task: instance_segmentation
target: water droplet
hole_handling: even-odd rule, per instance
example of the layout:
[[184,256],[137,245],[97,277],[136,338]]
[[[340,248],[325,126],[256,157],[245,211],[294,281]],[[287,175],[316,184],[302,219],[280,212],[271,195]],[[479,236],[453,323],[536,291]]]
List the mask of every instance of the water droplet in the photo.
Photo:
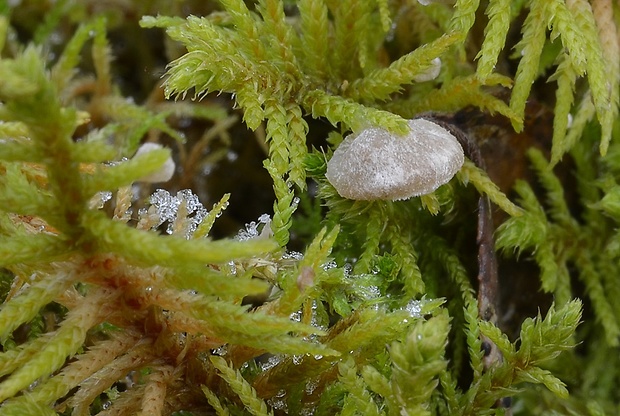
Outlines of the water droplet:
[[282,357],[277,355],[272,355],[274,356],[270,356],[266,362],[263,362],[259,364],[260,367],[263,372],[268,370],[274,367],[279,364],[282,360]]
[[189,117],[181,117],[177,122],[179,128],[188,128],[192,125],[193,121],[193,119]]
[[236,266],[234,262],[235,261],[231,261],[228,263],[227,264],[229,268],[229,273],[232,274],[236,274],[237,272]]
[[322,268],[326,271],[337,267],[337,263],[336,262],[332,260],[322,265]]
[[226,355],[228,351],[228,347],[227,344],[224,344],[212,350],[212,354],[215,355],[222,356]]
[[282,255],[282,259],[284,260],[291,259],[299,261],[303,259],[303,257],[304,257],[302,253],[295,251],[289,251],[291,252],[286,252]]
[[214,168],[214,165],[210,163],[207,163],[203,165],[201,169],[201,173],[203,176],[207,176],[210,175]]
[[226,158],[229,162],[233,162],[237,160],[238,159],[238,155],[237,153],[233,151],[230,151],[226,153]]

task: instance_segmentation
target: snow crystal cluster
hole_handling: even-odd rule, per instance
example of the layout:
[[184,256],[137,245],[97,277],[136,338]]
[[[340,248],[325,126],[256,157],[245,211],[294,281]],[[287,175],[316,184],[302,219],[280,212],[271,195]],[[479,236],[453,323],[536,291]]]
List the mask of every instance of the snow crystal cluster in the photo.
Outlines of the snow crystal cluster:
[[178,191],[175,196],[171,195],[168,191],[161,189],[157,189],[150,197],[149,201],[152,207],[154,207],[158,216],[159,222],[155,224],[153,228],[158,227],[167,221],[168,223],[166,230],[167,234],[172,234],[174,230],[174,225],[179,213],[180,208],[183,204],[186,224],[185,237],[189,239],[198,226],[206,216],[208,212],[201,203],[197,195],[188,189]]
[[271,234],[271,227],[270,229],[271,219],[268,214],[262,214],[258,219],[258,221],[252,221],[248,224],[246,224],[246,228],[239,231],[235,238],[240,241],[244,241],[255,238],[260,237],[269,237]]
[[106,202],[112,199],[112,192],[108,191],[101,191],[99,192],[98,192],[93,196],[89,202],[89,208],[94,209],[102,209]]

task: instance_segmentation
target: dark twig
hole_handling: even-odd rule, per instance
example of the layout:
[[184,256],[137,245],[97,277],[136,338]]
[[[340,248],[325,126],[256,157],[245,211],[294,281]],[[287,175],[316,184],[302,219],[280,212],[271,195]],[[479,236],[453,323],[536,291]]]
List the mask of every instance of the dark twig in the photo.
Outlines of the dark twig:
[[[478,246],[478,304],[479,316],[483,319],[497,325],[498,321],[499,296],[498,266],[495,251],[493,235],[494,231],[493,219],[490,200],[486,195],[480,195],[478,202],[477,242]],[[465,155],[480,169],[486,170],[486,166],[477,143],[468,136],[459,128],[450,122],[450,117],[426,113],[418,117],[426,119],[439,125],[453,134],[463,148]],[[482,344],[484,352],[484,363],[486,370],[496,363],[500,363],[503,359],[496,345],[487,338],[482,336]],[[498,402],[497,406],[506,408],[510,407],[510,400],[503,399]]]

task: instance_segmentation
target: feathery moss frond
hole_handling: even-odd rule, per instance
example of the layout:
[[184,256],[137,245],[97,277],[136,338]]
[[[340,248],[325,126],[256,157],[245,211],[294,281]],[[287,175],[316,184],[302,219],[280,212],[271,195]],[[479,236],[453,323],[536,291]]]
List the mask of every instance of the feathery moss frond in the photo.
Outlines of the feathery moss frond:
[[547,219],[544,210],[537,200],[536,196],[529,185],[523,181],[518,181],[515,186],[516,191],[520,197],[520,202],[525,212],[520,216],[512,217],[499,227],[496,245],[498,249],[516,248],[519,252],[525,249],[537,247],[545,238],[547,231]]
[[360,2],[349,0],[345,0],[337,2],[327,2],[329,10],[334,17],[333,30],[335,38],[341,40],[331,49],[330,60],[334,69],[334,74],[338,79],[345,80],[357,77],[361,74],[360,68],[355,64],[359,62],[355,54],[360,52],[361,39],[365,39],[360,32],[361,27],[357,26],[357,21],[364,21],[364,11],[368,9],[369,2]]
[[62,366],[66,358],[76,353],[83,344],[86,336],[86,331],[100,321],[105,312],[97,314],[86,311],[100,308],[104,310],[103,304],[108,301],[109,292],[103,291],[99,295],[90,298],[91,303],[69,312],[67,317],[46,345],[29,358],[29,360],[0,383],[0,400],[5,400],[31,384],[40,377],[50,374]]
[[471,182],[478,191],[488,196],[490,200],[511,216],[518,216],[522,214],[522,211],[513,203],[507,198],[505,194],[501,192],[496,184],[492,182],[484,172],[484,171],[477,167],[470,161],[467,160],[457,175],[462,183],[467,184]]
[[574,93],[577,74],[570,60],[566,54],[562,53],[560,58],[561,60],[554,75],[549,80],[557,80],[558,87],[556,91],[556,99],[551,156],[551,164],[552,166],[558,163],[563,155],[571,148],[574,143],[570,143],[567,139],[566,134],[570,118],[572,117],[570,112],[574,101]]
[[230,414],[227,408],[223,406],[217,395],[210,390],[206,386],[202,386],[202,390],[207,398],[208,402],[215,411],[218,416],[227,416]]
[[354,101],[342,97],[331,95],[323,91],[315,90],[307,93],[304,103],[305,106],[310,109],[314,117],[326,117],[331,123],[335,125],[340,122],[344,122],[354,131],[358,131],[366,127],[373,125],[380,125],[388,130],[399,134],[403,134],[407,132],[408,128],[406,120],[394,114],[384,111],[364,106]]
[[391,379],[394,394],[400,409],[404,409],[409,414],[431,415],[426,405],[438,382],[437,376],[447,367],[447,361],[443,357],[449,329],[449,319],[447,314],[441,314],[424,322],[420,321],[415,325],[402,343],[392,343],[390,353],[393,363]]
[[[620,41],[618,36],[617,23],[613,19],[614,12],[611,2],[596,0],[592,2],[592,10],[602,49],[602,55],[605,66],[609,69],[604,73],[607,75],[605,85],[610,95],[609,100],[610,109],[607,118],[599,116],[603,130],[601,145],[601,154],[605,154],[608,145],[611,138],[613,122],[617,117],[620,103]],[[598,70],[597,65],[601,62],[596,62],[592,65],[594,71]],[[600,79],[591,82],[600,82]],[[601,93],[605,92],[598,90]]]
[[605,291],[600,273],[595,267],[593,260],[586,254],[582,253],[577,258],[575,262],[580,272],[580,278],[586,286],[586,292],[591,301],[598,320],[605,330],[606,341],[611,346],[618,346],[620,343],[620,323],[618,317],[611,306],[614,302]]
[[552,219],[560,225],[564,227],[577,227],[570,214],[564,194],[564,190],[558,178],[552,172],[547,161],[540,151],[533,149],[528,152],[528,155],[533,167],[536,171],[540,182],[545,189],[546,193],[546,200],[550,207],[548,210]]
[[85,213],[84,220],[90,232],[101,244],[100,248],[121,254],[127,254],[137,260],[150,264],[173,265],[209,263],[222,263],[229,259],[244,257],[250,253],[267,252],[277,248],[272,240],[241,242],[227,241],[210,241],[200,240],[188,241],[183,239],[171,238],[164,241],[156,235],[139,231],[116,222],[107,220],[104,215],[98,212]]
[[0,265],[5,267],[31,260],[34,258],[41,262],[57,260],[65,256],[70,245],[68,241],[55,236],[45,235],[18,235],[10,237],[0,237]]
[[56,276],[44,276],[34,283],[28,291],[20,296],[14,298],[0,309],[0,339],[4,340],[11,333],[20,325],[33,319],[40,309],[54,299],[61,293],[74,283],[75,275],[69,273],[60,279]]
[[424,283],[422,278],[422,274],[418,265],[418,254],[413,246],[407,247],[407,242],[412,239],[407,235],[395,224],[389,224],[386,230],[386,237],[391,244],[394,253],[401,268],[400,272],[402,281],[406,295],[406,299],[412,299],[416,296],[424,292]]
[[329,56],[329,35],[330,29],[328,17],[328,9],[324,0],[300,0],[298,4],[301,20],[301,42],[303,53],[301,59],[309,75],[320,79],[327,78],[331,71]]
[[[190,17],[143,17],[141,25],[154,30],[137,32],[132,18],[154,10],[149,1],[125,2],[122,8],[93,7],[61,1],[46,9],[32,1],[0,6],[0,259],[3,303],[0,307],[0,414],[158,414],[180,412],[317,414],[503,414],[510,395],[522,413],[614,414],[620,361],[615,359],[620,337],[620,269],[619,204],[620,149],[613,126],[619,99],[617,6],[606,0],[517,0],[410,2],[342,0],[223,0],[201,4],[165,5],[156,12]],[[467,161],[457,175],[462,184],[473,184],[478,193],[453,181],[430,194],[403,201],[355,201],[342,198],[326,178],[326,162],[348,133],[379,126],[396,135],[408,132],[407,119],[437,111],[465,132],[475,126],[488,174]],[[484,279],[475,285],[476,271],[494,263],[490,251],[476,257],[477,230],[498,225],[497,249],[522,256],[509,266],[500,260],[500,278],[541,287],[543,293],[522,303],[520,287],[502,287],[498,313],[502,328],[481,319],[475,288],[485,294]],[[492,221],[475,217],[477,193],[496,203],[502,211]],[[514,191],[496,186],[489,177],[504,173],[507,162],[516,166],[501,184],[517,182]],[[153,193],[153,173],[161,173],[165,164],[174,175]],[[133,155],[144,140],[168,148]],[[489,366],[488,342],[494,343],[504,356]],[[481,109],[478,120],[463,120],[469,105]],[[231,239],[238,224],[269,210]],[[242,205],[214,224],[231,200]],[[265,156],[263,177],[248,168]],[[532,108],[554,111],[554,126]],[[222,196],[209,213],[200,201]],[[578,295],[589,312],[578,330],[582,307]],[[537,306],[542,311],[537,318],[522,319]],[[532,169],[522,167],[521,152],[528,155]],[[565,153],[575,162],[569,167],[560,160]],[[155,79],[169,60],[162,83]],[[505,55],[516,44],[515,62]],[[139,59],[141,68],[122,67]],[[249,131],[239,128],[240,112]],[[184,101],[188,93],[203,103]],[[551,164],[546,152],[552,135]],[[507,119],[519,133],[507,131]],[[526,183],[534,175],[541,186]],[[158,30],[168,33],[163,44]]]
[[476,58],[478,59],[477,76],[484,80],[491,74],[497,62],[499,54],[504,46],[510,23],[511,17],[510,0],[495,0],[490,2],[485,12],[489,18],[489,22],[485,29],[485,38]]
[[378,252],[381,240],[382,234],[384,231],[383,212],[381,203],[374,203],[369,209],[367,215],[367,237],[362,246],[363,251],[355,265],[354,270],[355,274],[363,274],[371,272],[371,263],[374,257]]
[[229,203],[230,194],[225,194],[213,207],[211,210],[198,226],[192,238],[201,238],[207,236],[213,225],[215,221],[222,213],[227,207]]
[[346,91],[346,95],[356,100],[364,99],[369,100],[384,100],[388,98],[390,94],[398,91],[403,85],[413,83],[415,77],[426,72],[432,66],[432,61],[439,57],[451,46],[458,40],[458,35],[453,33],[444,35],[431,43],[422,46],[395,61],[387,68],[376,70],[364,77],[353,82]]
[[[606,67],[600,38],[599,38],[595,20],[589,2],[582,0],[577,0],[566,5],[574,18],[568,20],[565,27],[560,28],[563,37],[569,34],[574,35],[574,39],[567,39],[565,45],[573,55],[578,53],[577,49],[583,51],[587,55],[583,58],[587,72],[589,86],[592,92],[592,97],[596,110],[597,116],[602,128],[600,147],[601,155],[605,155],[610,142],[614,111],[612,107],[611,88],[613,83],[606,75]],[[573,56],[573,62],[577,61]]]
[[257,8],[263,19],[264,28],[263,29],[263,34],[269,37],[268,41],[275,54],[281,60],[283,69],[291,76],[295,76],[299,73],[299,68],[293,49],[297,47],[298,39],[294,33],[291,26],[287,23],[283,8],[283,3],[278,0],[258,0],[257,4]]
[[498,113],[514,121],[519,120],[519,115],[502,100],[485,91],[484,87],[502,86],[508,88],[511,84],[511,79],[498,74],[491,74],[482,81],[477,76],[457,77],[446,82],[440,89],[432,90],[421,97],[416,97],[415,101],[396,102],[389,105],[391,109],[407,118],[411,118],[418,114],[426,111],[449,112],[471,105],[493,114]]
[[455,7],[455,11],[450,22],[450,31],[460,34],[459,35],[461,43],[464,41],[468,33],[474,24],[475,18],[475,13],[479,6],[479,0],[457,0]]
[[517,114],[518,120],[512,120],[512,125],[516,131],[521,131],[523,127],[524,108],[531,89],[532,84],[538,74],[538,64],[545,42],[548,23],[545,2],[539,1],[533,1],[530,6],[530,10],[524,22],[522,39],[518,43],[515,48],[521,56],[515,77],[510,100],[510,108]]
[[338,365],[339,375],[339,379],[344,385],[349,394],[346,396],[344,407],[347,408],[347,402],[351,402],[351,407],[365,415],[378,416],[381,414],[376,404],[366,389],[362,378],[357,375],[354,359],[350,358],[347,361],[341,361]]
[[272,412],[268,412],[267,407],[264,401],[257,397],[256,392],[252,387],[243,377],[239,372],[230,367],[224,358],[216,356],[210,356],[209,358],[211,362],[219,372],[220,377],[230,386],[234,393],[238,395],[239,399],[243,402],[246,410],[255,416],[263,416],[272,415]]

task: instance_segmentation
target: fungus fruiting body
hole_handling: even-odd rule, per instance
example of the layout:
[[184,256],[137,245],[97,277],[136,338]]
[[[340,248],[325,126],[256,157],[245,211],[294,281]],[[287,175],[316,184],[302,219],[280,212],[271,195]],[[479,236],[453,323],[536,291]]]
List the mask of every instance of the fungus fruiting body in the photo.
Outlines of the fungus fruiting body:
[[419,83],[433,80],[438,77],[441,70],[442,63],[440,58],[437,57],[432,60],[430,65],[426,71],[419,74],[413,77],[414,81]]
[[[175,169],[175,164],[172,158],[173,157],[169,157],[163,165],[156,171],[139,179],[141,181],[150,183],[165,182],[169,181],[172,177],[174,173]],[[135,156],[141,155],[150,152],[154,150],[158,150],[163,148],[161,144],[147,142],[147,143],[142,144],[135,154]]]
[[464,163],[464,152],[456,138],[444,128],[430,121],[423,119],[415,119],[408,122],[410,129],[409,134],[397,136],[380,127],[371,127],[346,137],[335,152],[327,165],[326,177],[342,197],[355,200],[400,200],[430,193],[451,179]]

